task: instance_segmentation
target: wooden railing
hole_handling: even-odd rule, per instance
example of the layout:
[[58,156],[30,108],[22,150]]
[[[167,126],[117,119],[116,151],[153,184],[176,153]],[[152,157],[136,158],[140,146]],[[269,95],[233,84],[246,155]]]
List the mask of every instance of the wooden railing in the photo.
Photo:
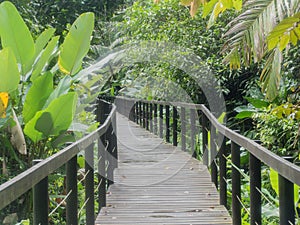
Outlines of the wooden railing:
[[[116,126],[116,107],[110,103],[99,100],[96,112],[97,119],[100,123],[100,127],[96,130],[76,142],[72,143],[65,148],[50,157],[43,160],[35,160],[32,167],[0,186],[0,210],[31,189],[33,190],[33,221],[34,225],[42,224],[43,225],[48,224],[48,198],[48,176],[59,168],[65,165],[66,175],[66,190],[67,194],[66,201],[66,224],[71,225],[78,224],[78,190],[77,185],[78,181],[77,174],[77,154],[84,149],[85,155],[85,178],[84,180],[85,194],[86,224],[90,225],[94,225],[95,219],[95,186],[97,186],[98,195],[99,209],[106,205],[106,194],[107,186],[113,182],[113,171],[117,166],[117,149]],[[94,173],[95,171],[94,164],[97,164],[98,174],[98,180],[95,184]],[[97,149],[97,161],[94,163],[94,150]]]
[[[278,172],[279,180],[279,203],[280,225],[295,224],[294,184],[300,185],[300,167],[273,153],[256,142],[245,137],[221,124],[209,110],[203,104],[191,104],[176,102],[150,101],[121,97],[117,97],[115,101],[119,112],[138,124],[163,138],[169,143],[171,136],[173,145],[178,146],[178,137],[180,133],[180,144],[183,151],[190,149],[195,157],[195,144],[200,131],[202,136],[202,159],[204,164],[208,166],[211,172],[211,179],[219,190],[220,196],[220,203],[232,211],[233,225],[241,225],[241,201],[241,158],[240,151],[242,147],[249,152],[249,168],[248,168],[250,180],[250,217],[251,225],[262,224],[262,212],[261,169],[262,163]],[[227,202],[227,179],[231,179],[232,202],[230,207]],[[227,171],[226,162],[229,154],[231,154],[231,178],[227,177]],[[230,140],[230,145],[225,144]],[[187,144],[187,136],[189,136],[189,140]]]

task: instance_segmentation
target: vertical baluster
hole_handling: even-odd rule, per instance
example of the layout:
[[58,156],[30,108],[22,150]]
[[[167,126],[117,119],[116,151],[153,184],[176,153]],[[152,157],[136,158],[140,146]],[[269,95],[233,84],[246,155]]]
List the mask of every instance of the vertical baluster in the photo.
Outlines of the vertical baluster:
[[145,114],[146,118],[146,130],[149,130],[149,119],[150,115],[149,110],[149,102],[144,103],[146,104],[146,116]]
[[139,122],[140,126],[142,126],[143,118],[143,114],[142,110],[143,110],[141,101],[138,102],[139,108]]
[[166,141],[169,142],[170,142],[170,106],[168,105],[166,105],[166,119],[165,117],[166,121]]
[[224,207],[228,208],[227,201],[227,182],[226,184],[227,178],[227,170],[226,161],[227,153],[226,142],[226,138],[224,137],[222,144],[219,151],[219,158],[220,176],[220,204],[226,206]]
[[[46,177],[43,179],[33,187],[33,224],[36,225],[43,224],[47,225],[48,223],[48,199],[49,201],[48,194],[48,177]],[[42,161],[43,160],[38,159],[37,160],[33,160],[33,165],[35,165]]]
[[180,113],[181,129],[181,149],[184,151],[186,151],[186,121],[185,108],[183,107],[181,107]]
[[208,120],[205,114],[202,111],[201,119],[202,135],[202,144],[203,160],[203,164],[207,166],[208,166],[209,156],[208,147],[207,149],[208,143],[208,131],[207,127],[208,123]]
[[191,149],[193,157],[196,157],[195,144],[196,127],[196,110],[192,108],[190,110],[190,117],[191,133]]
[[261,161],[249,152],[249,163],[250,183],[250,215],[251,225],[261,225],[261,215],[262,211],[261,198]]
[[71,192],[69,196],[66,200],[66,221],[67,225],[71,225],[78,224],[78,216],[77,218],[78,210],[78,199],[77,178],[77,156],[76,154],[73,158],[66,163],[66,189],[67,193]]
[[[279,209],[280,221],[280,225],[295,224],[295,219],[294,200],[294,184],[290,181],[284,177],[279,174],[278,174],[279,194]],[[286,160],[291,161],[292,161],[292,157],[285,157]]]
[[173,106],[173,121],[172,126],[173,136],[172,134],[173,138],[173,146],[177,146],[178,144],[177,136],[178,122],[178,118],[177,107],[175,106]]
[[210,163],[211,169],[211,179],[214,184],[215,184],[216,188],[218,188],[218,178],[217,161],[217,157],[216,140],[216,128],[212,125],[211,124],[210,147],[210,159],[211,165]]
[[157,118],[158,114],[157,112],[158,108],[156,102],[154,105],[154,134],[157,135],[158,135],[158,122]]
[[163,105],[159,105],[159,137],[162,138],[163,138]]
[[150,109],[149,116],[150,128],[150,132],[153,133],[153,103],[150,102],[149,105],[150,103],[150,108],[149,111]]
[[232,164],[235,166],[232,166],[232,213],[233,225],[241,225],[241,205],[239,199],[241,199],[241,188],[240,173],[237,168],[240,168],[240,148],[237,144],[232,141],[231,142],[231,150]]
[[95,214],[94,195],[94,144],[89,145],[85,150],[85,171],[86,175],[85,180],[85,197],[87,202],[86,205],[86,224],[89,225],[94,225],[95,218]]
[[143,128],[146,128],[146,103],[144,102],[142,102],[143,106]]
[[114,176],[113,172],[115,167],[116,158],[115,160],[113,152],[114,150],[114,146],[113,131],[113,127],[111,121],[106,134],[107,132],[106,137],[108,145],[107,150],[107,172],[108,186],[109,186],[114,183]]

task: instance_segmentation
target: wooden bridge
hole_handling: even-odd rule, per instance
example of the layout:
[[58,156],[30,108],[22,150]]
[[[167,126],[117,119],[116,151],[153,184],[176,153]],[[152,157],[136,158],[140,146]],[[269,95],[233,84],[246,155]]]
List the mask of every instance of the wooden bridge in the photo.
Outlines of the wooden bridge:
[[96,220],[96,224],[154,224],[232,224],[231,218],[225,207],[220,205],[219,200],[219,195],[214,184],[212,183],[207,167],[202,164],[187,153],[182,151],[178,148],[166,143],[161,139],[140,127],[123,116],[118,115],[117,120],[119,159],[119,168],[115,170],[114,184],[109,187],[107,201],[107,206],[102,209]]
[[[241,193],[241,151],[241,147],[248,151],[249,157],[249,164],[248,173],[250,178],[249,185],[250,207],[249,212],[251,225],[262,224],[261,164],[271,167],[279,173],[279,201],[280,225],[295,224],[294,197],[294,184],[300,185],[300,168],[294,164],[274,154],[254,141],[250,140],[222,125],[204,105],[191,104],[174,102],[146,101],[118,97],[114,100],[115,105],[100,100],[96,111],[97,119],[102,125],[95,131],[73,143],[47,159],[40,160],[37,164],[0,186],[0,210],[9,205],[20,196],[32,189],[33,193],[33,224],[49,225],[48,184],[48,177],[56,170],[65,165],[66,195],[64,200],[66,207],[66,225],[74,225],[79,223],[78,216],[85,209],[85,225],[99,224],[228,224],[241,225],[243,201]],[[79,208],[78,199],[77,154],[81,151],[85,151],[85,170],[84,177],[85,203]],[[227,169],[231,169],[231,176],[228,178]]]

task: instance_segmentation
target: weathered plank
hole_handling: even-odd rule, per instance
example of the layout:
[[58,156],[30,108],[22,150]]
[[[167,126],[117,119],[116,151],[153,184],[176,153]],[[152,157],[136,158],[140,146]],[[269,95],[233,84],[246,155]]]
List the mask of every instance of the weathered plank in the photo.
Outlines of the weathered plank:
[[232,224],[232,220],[224,206],[219,205],[219,194],[211,181],[209,173],[206,167],[186,153],[144,130],[137,125],[118,114],[117,120],[118,128],[119,168],[115,170],[115,183],[109,189],[107,196],[107,207],[102,209],[96,220],[96,224],[106,225],[107,224],[145,224],[149,225],[170,224]]

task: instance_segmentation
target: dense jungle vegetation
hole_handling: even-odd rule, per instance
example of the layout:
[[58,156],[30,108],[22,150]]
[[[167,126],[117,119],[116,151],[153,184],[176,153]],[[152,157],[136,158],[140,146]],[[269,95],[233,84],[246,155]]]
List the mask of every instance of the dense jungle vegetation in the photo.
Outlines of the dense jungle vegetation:
[[[216,91],[223,94],[226,104],[227,124],[230,128],[237,129],[244,135],[252,139],[260,140],[262,145],[281,156],[291,156],[295,165],[300,163],[300,57],[300,0],[280,0],[249,1],[235,0],[135,0],[98,1],[80,0],[15,0],[0,2],[0,159],[0,182],[3,183],[31,166],[32,159],[47,158],[64,147],[66,142],[72,142],[98,126],[93,113],[86,109],[99,95],[106,96],[124,95],[138,98],[168,100],[180,86],[184,93],[180,99],[188,99],[194,102],[207,104],[207,100],[197,81],[186,72],[168,61],[142,61],[101,71],[91,80],[89,74],[84,74],[84,68],[94,64],[100,59],[123,46],[133,46],[149,42],[170,43],[174,46],[188,49],[201,59],[201,66],[209,69],[217,81]],[[263,167],[263,224],[278,224],[278,188],[275,184],[278,175],[267,167]],[[31,196],[29,192],[13,204],[0,211],[0,224],[29,224],[32,219],[30,200]],[[52,175],[50,209],[56,208],[61,201],[64,191],[64,170]],[[51,216],[50,224],[64,224],[64,206],[62,203]],[[244,195],[243,224],[249,224],[249,199]],[[249,178],[245,174],[242,189],[247,191]],[[299,194],[297,192],[295,209],[299,212]],[[246,152],[242,152],[245,168],[248,162]],[[83,167],[83,155],[78,158],[79,169]],[[85,224],[84,214],[80,214],[80,223]],[[79,192],[83,192],[83,187],[79,186]],[[79,206],[84,204],[83,196]]]

